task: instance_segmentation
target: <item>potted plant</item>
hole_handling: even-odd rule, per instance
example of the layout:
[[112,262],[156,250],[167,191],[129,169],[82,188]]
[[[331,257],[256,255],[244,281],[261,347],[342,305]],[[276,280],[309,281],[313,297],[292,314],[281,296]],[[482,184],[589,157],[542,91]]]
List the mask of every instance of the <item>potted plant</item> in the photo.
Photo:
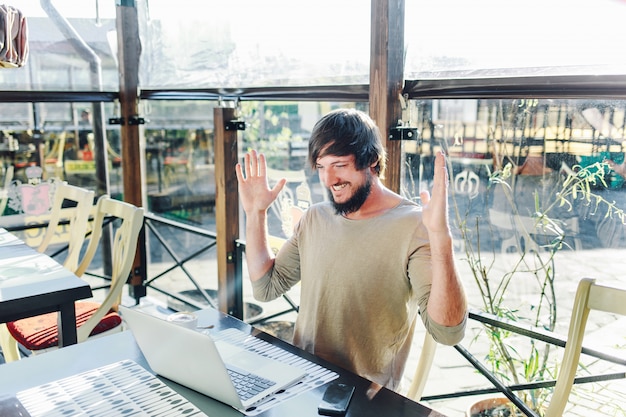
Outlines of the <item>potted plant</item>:
[[506,417],[520,415],[513,404],[511,403],[509,399],[503,396],[494,397],[478,400],[469,406],[466,412],[466,417]]
[[[517,167],[510,163],[490,175],[486,203],[491,217],[505,212],[507,226],[499,230],[480,216],[471,215],[471,210],[462,211],[453,194],[452,199],[456,222],[463,246],[463,258],[469,268],[480,297],[482,311],[499,318],[522,323],[554,332],[557,321],[557,305],[555,291],[556,268],[555,257],[559,251],[575,244],[572,238],[571,223],[577,208],[582,207],[596,211],[598,215],[613,217],[626,225],[626,213],[593,189],[603,184],[611,166],[605,162],[599,162],[587,167],[578,166],[551,174],[557,180],[546,184],[544,172],[540,176],[539,186],[525,190],[530,194],[521,198],[514,192],[522,177],[523,166]],[[489,349],[485,359],[490,371],[506,385],[514,385],[539,381],[556,376],[556,367],[550,345],[525,337],[518,336],[505,329],[485,324],[475,338],[487,338]],[[525,306],[506,304],[506,294],[521,281],[536,287]],[[520,398],[533,410],[540,414],[549,393],[548,388],[519,391]],[[467,417],[502,415],[516,415],[506,398],[499,398],[493,408],[498,408],[498,412],[477,411],[477,407],[467,409]],[[508,261],[505,269],[493,268],[497,257]],[[494,242],[505,242],[501,245],[488,244]]]

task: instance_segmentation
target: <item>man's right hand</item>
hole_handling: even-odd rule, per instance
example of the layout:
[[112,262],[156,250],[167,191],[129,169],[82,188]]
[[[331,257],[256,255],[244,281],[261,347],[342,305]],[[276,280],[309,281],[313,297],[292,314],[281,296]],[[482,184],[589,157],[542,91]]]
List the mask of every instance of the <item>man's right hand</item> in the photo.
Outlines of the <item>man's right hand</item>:
[[256,150],[251,150],[245,155],[243,169],[239,162],[236,166],[236,172],[238,183],[240,201],[246,214],[252,214],[256,212],[265,212],[277,197],[286,183],[286,179],[279,180],[275,186],[270,189],[267,178],[266,170],[267,166],[264,154],[257,154]]

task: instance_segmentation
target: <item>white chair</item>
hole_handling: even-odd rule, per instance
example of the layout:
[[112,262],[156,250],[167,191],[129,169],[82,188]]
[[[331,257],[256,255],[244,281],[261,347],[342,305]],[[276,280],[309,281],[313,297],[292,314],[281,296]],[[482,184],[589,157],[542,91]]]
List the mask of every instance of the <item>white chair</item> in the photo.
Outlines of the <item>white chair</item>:
[[[292,236],[293,229],[306,209],[312,204],[311,192],[308,186],[304,170],[294,171],[286,171],[267,168],[267,174],[269,183],[273,186],[280,178],[284,178],[288,181],[285,186],[272,205],[270,206],[270,210],[281,220],[282,230],[286,237]],[[290,185],[295,185],[295,192],[291,189]]]
[[582,243],[579,234],[580,227],[578,218],[573,217],[556,221],[550,224],[550,227],[544,227],[542,223],[537,218],[519,215],[490,208],[489,211],[489,221],[496,229],[501,239],[501,253],[507,253],[512,247],[513,251],[519,250],[525,252],[533,252],[538,253],[544,250],[541,244],[536,239],[542,238],[548,241],[558,236],[556,228],[562,228],[562,233],[565,233],[566,238],[571,237],[574,244],[573,249],[582,250]]
[[420,400],[428,378],[436,351],[437,343],[427,331],[426,331],[419,359],[412,381],[407,393],[407,397],[415,401],[419,401]]
[[585,278],[579,282],[569,326],[567,340],[554,391],[544,417],[561,417],[568,401],[578,367],[588,316],[591,310],[626,316],[626,289],[615,288],[596,284],[594,279]]
[[20,354],[17,343],[13,338],[9,332],[5,323],[0,323],[0,348],[6,364],[20,359]]
[[64,157],[66,140],[66,132],[62,132],[54,141],[50,149],[49,153],[44,156],[44,165],[46,176],[46,178],[63,178]]
[[[94,206],[94,199],[95,195],[94,191],[68,184],[65,182],[59,182],[56,186],[53,203],[51,207],[50,218],[43,238],[37,249],[38,252],[43,253],[47,250],[55,235],[57,235],[59,224],[64,217],[70,221],[67,227],[70,231],[67,235],[69,239],[68,244],[68,252],[63,264],[69,271],[76,272],[78,265],[79,257],[88,229],[89,218]],[[75,207],[64,208],[65,201],[70,201],[76,204]]]
[[[68,252],[63,264],[68,270],[76,272],[78,265],[78,261],[88,228],[89,217],[93,207],[95,193],[93,191],[67,184],[66,182],[56,182],[54,200],[51,208],[50,219],[43,238],[37,249],[40,253],[44,253],[49,246],[57,232],[60,220],[66,218],[70,221],[67,227],[71,232],[67,233],[69,239],[68,244]],[[0,348],[7,363],[18,360],[20,356],[17,344],[9,332],[6,324],[0,323]],[[75,202],[75,207],[63,208],[65,201]]]
[[14,165],[10,165],[5,169],[4,180],[4,185],[2,190],[0,190],[0,216],[3,215],[7,205],[9,196],[9,192],[8,191],[10,186],[13,179],[14,169]]
[[454,180],[454,188],[456,193],[460,195],[467,195],[471,199],[476,198],[480,193],[480,178],[475,172],[468,169],[465,169],[459,173],[455,175]]
[[[76,275],[82,276],[89,266],[94,257],[100,242],[105,218],[114,217],[122,221],[116,229],[112,244],[112,271],[110,288],[103,302],[87,301],[76,302],[77,338],[79,344],[91,336],[122,330],[122,319],[117,313],[117,308],[121,300],[122,291],[131,272],[135,256],[139,234],[143,224],[144,210],[128,203],[112,199],[108,196],[101,196],[98,201],[96,208],[92,234],[84,256],[76,271]],[[35,354],[56,348],[58,343],[57,313],[51,313],[7,323],[7,327],[14,339]]]

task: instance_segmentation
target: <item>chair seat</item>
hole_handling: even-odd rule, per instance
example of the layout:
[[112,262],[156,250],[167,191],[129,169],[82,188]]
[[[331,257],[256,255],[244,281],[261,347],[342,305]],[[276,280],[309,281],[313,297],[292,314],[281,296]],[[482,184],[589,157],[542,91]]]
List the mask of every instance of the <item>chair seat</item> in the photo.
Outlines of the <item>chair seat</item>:
[[[20,320],[13,322],[7,323],[7,327],[14,339],[28,349],[34,351],[50,348],[58,345],[58,337],[57,314],[58,313],[54,312]],[[75,302],[76,312],[76,322],[77,328],[86,322],[97,310],[100,304],[96,302]],[[123,319],[114,311],[110,310],[96,326],[91,332],[90,336],[105,332],[121,324]]]

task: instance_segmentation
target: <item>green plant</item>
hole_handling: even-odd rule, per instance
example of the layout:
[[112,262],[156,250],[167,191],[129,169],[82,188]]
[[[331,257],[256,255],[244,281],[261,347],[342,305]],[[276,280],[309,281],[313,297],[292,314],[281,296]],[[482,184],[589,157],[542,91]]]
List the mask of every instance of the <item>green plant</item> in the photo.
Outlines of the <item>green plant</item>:
[[[554,331],[557,320],[557,298],[555,294],[556,264],[555,257],[559,251],[569,246],[566,225],[562,216],[576,212],[582,205],[596,215],[614,218],[626,225],[626,212],[594,190],[602,186],[606,187],[605,178],[610,168],[607,162],[599,162],[587,167],[576,166],[563,175],[557,173],[558,180],[542,192],[533,189],[533,209],[521,209],[513,191],[516,179],[515,168],[510,162],[489,176],[489,191],[487,195],[503,204],[502,210],[508,210],[514,234],[538,239],[539,250],[529,250],[529,246],[516,248],[515,252],[501,255],[494,246],[485,241],[496,233],[492,228],[484,228],[486,222],[481,217],[471,215],[469,211],[462,212],[453,196],[455,218],[464,248],[464,260],[468,265],[479,293],[483,311],[503,319],[525,323],[537,328]],[[504,329],[486,324],[477,337],[488,336],[489,350],[485,358],[493,373],[508,385],[534,382],[555,377],[556,366],[551,355],[551,345],[528,338],[519,337]],[[534,298],[525,307],[507,304],[507,293],[514,284],[521,280],[526,280],[526,284],[534,284]],[[550,391],[545,389],[524,390],[519,395],[533,409],[539,412]],[[510,262],[505,270],[494,268],[497,256],[506,257]],[[534,223],[529,227],[519,220],[528,214]],[[487,198],[486,206],[492,204]],[[531,230],[518,230],[525,227]]]
[[244,145],[250,149],[254,149],[265,154],[267,159],[268,167],[276,169],[285,169],[288,165],[288,154],[289,142],[298,142],[303,140],[302,136],[298,134],[294,134],[292,130],[289,126],[289,113],[280,106],[272,106],[268,105],[263,102],[251,102],[240,103],[239,114],[246,122],[246,130],[244,136]]

